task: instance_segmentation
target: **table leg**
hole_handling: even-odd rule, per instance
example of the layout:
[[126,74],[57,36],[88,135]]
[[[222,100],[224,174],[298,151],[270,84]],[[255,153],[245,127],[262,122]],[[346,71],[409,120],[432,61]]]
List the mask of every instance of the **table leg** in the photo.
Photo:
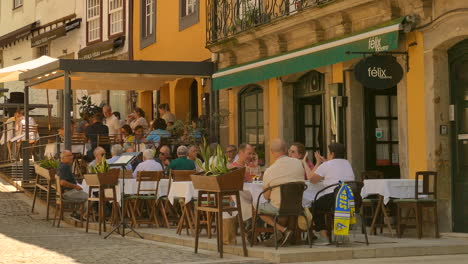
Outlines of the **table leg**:
[[376,235],[376,229],[375,225],[376,221],[381,209],[381,204],[383,204],[383,197],[380,195],[378,195],[379,200],[373,217],[372,222],[370,229],[371,230],[371,234]]
[[383,211],[384,218],[387,222],[387,226],[391,234],[391,235],[393,239],[393,231],[390,223],[390,219],[386,211],[385,205],[383,201],[383,196],[380,196],[379,202],[381,207],[382,213]]

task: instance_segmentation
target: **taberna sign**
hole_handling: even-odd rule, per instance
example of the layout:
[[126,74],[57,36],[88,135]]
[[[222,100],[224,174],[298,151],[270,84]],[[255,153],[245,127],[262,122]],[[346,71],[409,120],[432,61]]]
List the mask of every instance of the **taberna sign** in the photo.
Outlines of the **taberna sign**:
[[395,57],[388,55],[372,55],[374,56],[367,57],[363,59],[356,65],[354,70],[356,79],[363,84],[363,86],[368,88],[375,89],[386,89],[391,88],[395,86],[400,82],[403,77],[403,70],[400,64],[397,62]]

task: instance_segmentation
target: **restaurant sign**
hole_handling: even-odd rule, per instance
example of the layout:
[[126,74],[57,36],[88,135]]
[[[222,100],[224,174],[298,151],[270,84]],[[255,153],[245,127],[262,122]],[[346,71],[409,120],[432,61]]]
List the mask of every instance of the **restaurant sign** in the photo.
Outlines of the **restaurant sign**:
[[374,55],[363,59],[356,65],[354,70],[355,74],[355,78],[365,87],[373,89],[386,89],[391,88],[395,86],[400,82],[403,77],[403,70],[400,64],[397,62],[395,57],[388,55]]
[[86,60],[93,59],[99,57],[100,57],[114,53],[116,49],[124,46],[125,37],[123,36],[121,37],[120,37],[96,44],[93,45],[82,49],[78,52],[78,59],[88,59]]
[[50,41],[66,35],[66,33],[72,30],[80,27],[81,23],[81,18],[78,18],[52,30],[46,32],[36,36],[31,39],[31,47],[36,47],[41,45]]

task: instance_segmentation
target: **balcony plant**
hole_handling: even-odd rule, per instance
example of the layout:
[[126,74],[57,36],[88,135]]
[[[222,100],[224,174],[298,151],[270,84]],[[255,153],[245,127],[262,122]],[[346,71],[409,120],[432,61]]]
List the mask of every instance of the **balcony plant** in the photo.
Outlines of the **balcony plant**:
[[204,163],[198,160],[196,161],[198,166],[204,171],[191,176],[193,184],[195,189],[212,192],[235,191],[239,191],[243,189],[244,176],[245,172],[245,168],[238,168],[228,169],[228,160],[219,143],[214,153],[212,153],[205,139],[203,139],[203,144],[200,148],[200,153],[204,161]]

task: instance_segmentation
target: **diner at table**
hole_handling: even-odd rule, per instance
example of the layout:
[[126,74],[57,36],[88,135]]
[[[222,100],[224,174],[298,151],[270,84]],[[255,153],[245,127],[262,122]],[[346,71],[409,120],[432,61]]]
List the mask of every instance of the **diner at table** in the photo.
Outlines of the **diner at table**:
[[101,164],[103,159],[105,159],[106,152],[105,149],[99,146],[94,149],[93,154],[94,159],[88,164],[88,172],[91,173],[93,172],[95,167],[100,164]]
[[170,170],[194,170],[196,169],[195,162],[192,160],[188,159],[187,154],[188,156],[188,149],[187,147],[182,145],[177,148],[177,156],[178,158],[171,161],[169,167]]
[[163,171],[163,169],[160,163],[159,163],[154,160],[154,150],[150,149],[145,149],[143,152],[143,161],[137,165],[134,171],[133,172],[133,178],[137,178],[137,173],[140,171]]

